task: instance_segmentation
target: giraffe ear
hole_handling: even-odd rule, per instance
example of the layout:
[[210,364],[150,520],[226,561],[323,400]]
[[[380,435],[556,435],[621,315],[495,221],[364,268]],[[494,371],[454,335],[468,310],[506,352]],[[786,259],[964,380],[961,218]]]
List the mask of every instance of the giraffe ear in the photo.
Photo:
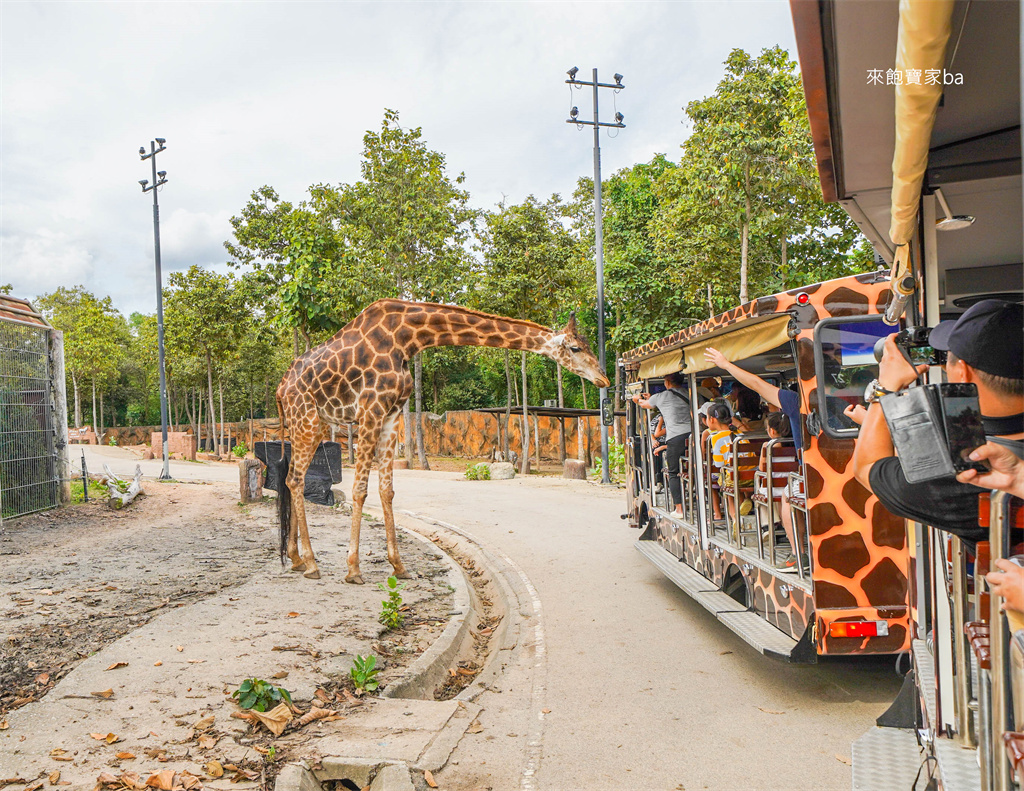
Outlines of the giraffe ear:
[[575,334],[577,330],[576,329],[576,313],[575,311],[570,314],[568,322],[565,328],[565,332],[568,334],[570,333]]

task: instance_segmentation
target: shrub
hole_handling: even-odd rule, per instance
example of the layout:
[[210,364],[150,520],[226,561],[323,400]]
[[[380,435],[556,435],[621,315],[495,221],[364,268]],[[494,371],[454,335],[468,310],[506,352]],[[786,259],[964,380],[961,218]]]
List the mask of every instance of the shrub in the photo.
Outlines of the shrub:
[[357,693],[371,692],[376,690],[380,685],[375,676],[381,671],[376,666],[376,656],[370,655],[365,658],[357,655],[353,661],[353,665],[349,672],[352,679]]
[[378,588],[388,593],[388,599],[382,602],[382,611],[378,621],[388,629],[398,629],[404,624],[404,616],[400,611],[403,603],[399,592],[405,587],[405,583],[399,583],[395,576],[389,576],[386,585],[378,582]]
[[233,455],[240,459],[245,457],[249,450],[246,444],[244,442],[238,444],[233,447],[231,451]]
[[283,701],[291,705],[291,695],[286,689],[276,686],[259,678],[251,678],[243,681],[239,688],[233,693],[232,697],[237,698],[241,709],[254,709],[259,712],[264,712],[274,707]]
[[468,465],[465,474],[465,478],[469,480],[490,480],[491,475],[489,465],[486,463],[478,463]]

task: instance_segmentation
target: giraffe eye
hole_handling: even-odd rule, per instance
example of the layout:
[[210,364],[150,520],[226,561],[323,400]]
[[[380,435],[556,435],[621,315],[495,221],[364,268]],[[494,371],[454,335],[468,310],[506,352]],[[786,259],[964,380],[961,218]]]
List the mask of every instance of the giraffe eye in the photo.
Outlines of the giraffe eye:
[[582,348],[578,346],[570,346],[570,351],[574,353],[578,353],[582,351]]

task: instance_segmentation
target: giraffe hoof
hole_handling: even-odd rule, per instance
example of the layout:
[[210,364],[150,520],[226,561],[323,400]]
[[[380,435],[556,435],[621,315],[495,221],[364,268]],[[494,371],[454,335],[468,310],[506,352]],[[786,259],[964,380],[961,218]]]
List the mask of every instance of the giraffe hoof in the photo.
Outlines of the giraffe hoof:
[[311,569],[311,570],[304,572],[303,577],[310,579],[320,579],[320,571],[316,568]]
[[403,568],[401,571],[396,570],[393,575],[394,576],[399,579],[412,579],[413,575]]
[[293,563],[294,564],[290,567],[289,571],[294,572],[305,572],[305,563],[301,562]]
[[345,579],[346,583],[360,585],[365,584],[361,574],[348,574]]

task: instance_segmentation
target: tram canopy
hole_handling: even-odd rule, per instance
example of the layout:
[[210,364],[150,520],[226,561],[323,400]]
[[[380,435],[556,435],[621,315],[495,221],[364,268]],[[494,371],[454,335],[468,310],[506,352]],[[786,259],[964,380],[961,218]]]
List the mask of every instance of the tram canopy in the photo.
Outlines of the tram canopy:
[[766,352],[785,344],[790,340],[788,329],[791,318],[788,313],[754,324],[745,326],[723,335],[708,337],[683,349],[684,361],[683,373],[695,373],[716,367],[706,362],[704,352],[707,348],[714,348],[721,352],[730,362],[737,362]]

